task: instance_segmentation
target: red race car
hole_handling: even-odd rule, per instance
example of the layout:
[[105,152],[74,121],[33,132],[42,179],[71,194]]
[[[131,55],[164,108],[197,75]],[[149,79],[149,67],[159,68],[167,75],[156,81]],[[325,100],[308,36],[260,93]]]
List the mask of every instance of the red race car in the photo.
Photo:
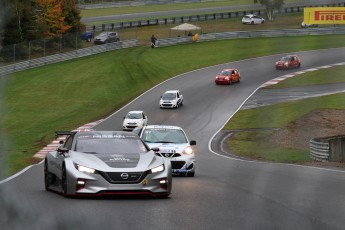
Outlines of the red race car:
[[294,68],[298,67],[298,69],[301,65],[301,61],[300,58],[296,55],[288,55],[283,57],[278,61],[275,64],[275,68],[278,69],[285,69]]
[[240,82],[240,73],[237,69],[231,68],[229,69],[225,69],[220,72],[215,78],[215,84],[219,85],[220,84],[231,84],[235,82]]

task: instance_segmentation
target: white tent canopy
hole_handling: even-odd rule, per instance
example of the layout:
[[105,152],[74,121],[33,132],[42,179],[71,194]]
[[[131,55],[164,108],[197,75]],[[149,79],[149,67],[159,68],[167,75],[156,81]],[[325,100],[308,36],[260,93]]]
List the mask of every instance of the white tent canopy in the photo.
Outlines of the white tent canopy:
[[200,30],[201,28],[197,26],[187,23],[183,23],[183,24],[176,26],[172,28],[171,29],[171,30],[184,31]]

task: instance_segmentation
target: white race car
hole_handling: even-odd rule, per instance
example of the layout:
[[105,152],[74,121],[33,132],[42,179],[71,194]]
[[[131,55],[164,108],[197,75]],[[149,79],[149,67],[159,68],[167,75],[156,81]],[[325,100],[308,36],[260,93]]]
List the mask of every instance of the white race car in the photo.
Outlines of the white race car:
[[194,147],[196,144],[196,140],[188,140],[187,136],[183,129],[177,126],[155,125],[149,125],[142,128],[137,128],[132,131],[137,133],[142,139],[150,148],[154,148],[158,147],[159,151],[155,153],[162,157],[169,158],[171,162],[173,175],[183,175],[193,177],[195,174],[195,167],[196,169],[195,160],[195,151]]
[[161,97],[159,104],[160,104],[160,108],[178,108],[178,107],[183,105],[183,101],[184,99],[182,93],[178,90],[168,90],[170,91],[166,91]]
[[140,127],[147,125],[148,120],[147,116],[144,111],[131,111],[127,113],[128,114],[124,117],[123,126],[123,130],[126,131],[131,131],[135,128]]

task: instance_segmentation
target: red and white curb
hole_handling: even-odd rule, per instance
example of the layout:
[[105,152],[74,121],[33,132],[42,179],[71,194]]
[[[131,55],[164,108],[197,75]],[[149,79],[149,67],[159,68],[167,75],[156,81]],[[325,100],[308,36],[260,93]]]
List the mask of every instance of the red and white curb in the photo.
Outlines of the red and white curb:
[[330,65],[327,65],[315,68],[308,69],[303,71],[299,71],[294,73],[281,76],[271,80],[261,85],[259,88],[263,88],[269,86],[277,84],[282,81],[289,78],[294,77],[298,75],[303,74],[309,72],[315,71],[317,70],[330,68],[336,66],[345,65],[345,62],[341,63],[338,63]]
[[[60,145],[60,141],[65,140],[65,136],[61,136],[53,141],[49,144],[34,155],[35,158],[45,158],[45,157],[48,152],[56,150]],[[86,131],[91,129],[102,121],[104,120],[102,119],[100,120],[86,124],[72,131]]]

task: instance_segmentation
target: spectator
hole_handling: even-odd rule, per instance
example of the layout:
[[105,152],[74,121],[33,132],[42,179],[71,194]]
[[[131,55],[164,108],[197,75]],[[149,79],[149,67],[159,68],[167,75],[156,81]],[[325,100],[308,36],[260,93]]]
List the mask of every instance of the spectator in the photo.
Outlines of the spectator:
[[151,37],[151,48],[155,48],[156,44],[156,42],[157,38],[153,35]]

